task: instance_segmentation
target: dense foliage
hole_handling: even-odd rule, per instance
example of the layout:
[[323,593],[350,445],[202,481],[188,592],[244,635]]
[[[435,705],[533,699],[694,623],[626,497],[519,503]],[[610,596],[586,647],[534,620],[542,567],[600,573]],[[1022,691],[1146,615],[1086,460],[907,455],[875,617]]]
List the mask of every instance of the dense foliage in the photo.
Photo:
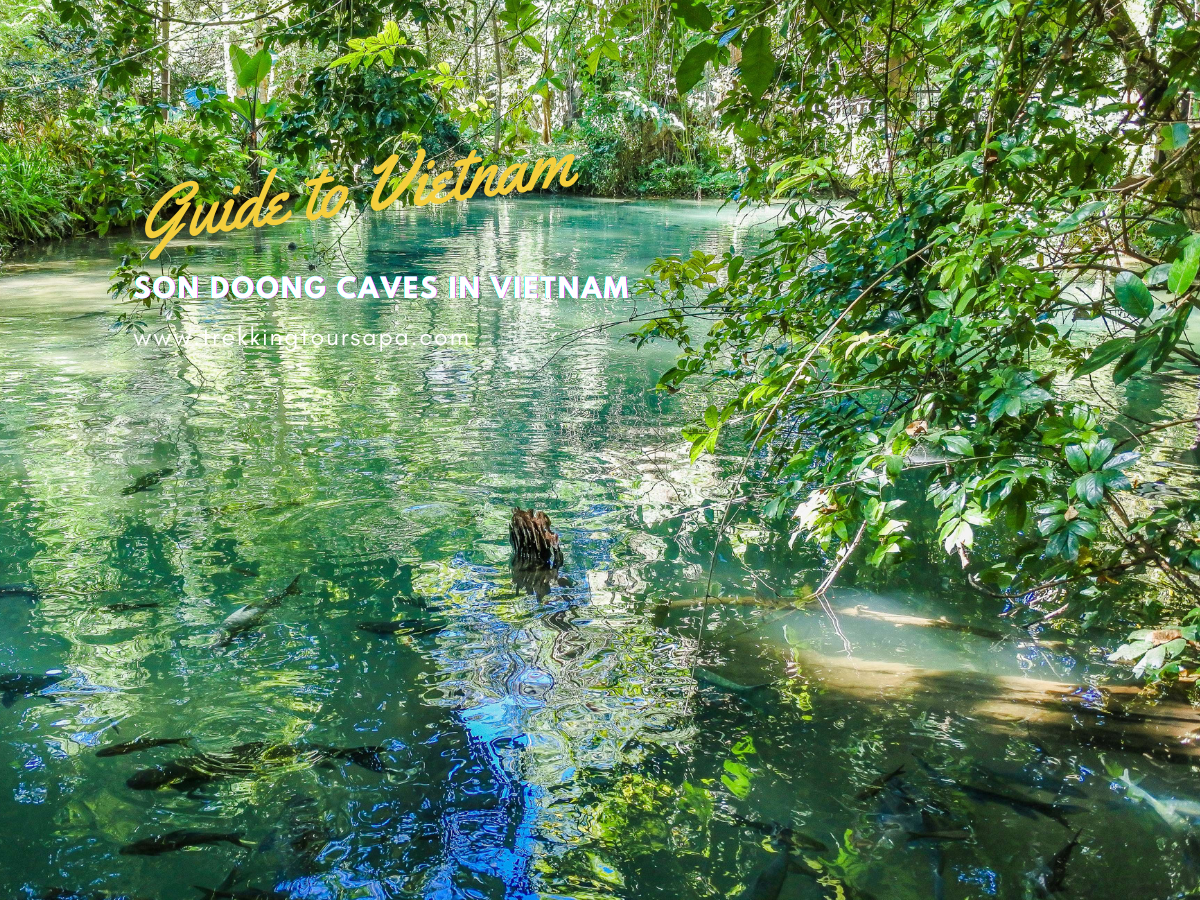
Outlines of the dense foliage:
[[294,193],[322,166],[363,195],[378,159],[420,141],[434,155],[462,156],[474,148],[489,161],[574,152],[581,190],[611,196],[714,196],[783,204],[783,223],[760,248],[658,262],[653,287],[669,308],[638,335],[676,340],[684,353],[661,387],[697,380],[728,385],[732,396],[689,432],[696,453],[715,449],[722,432],[742,428],[753,445],[745,466],[777,488],[765,507],[832,555],[828,585],[855,551],[878,567],[904,557],[924,509],[937,516],[937,541],[977,589],[1040,608],[1042,617],[1147,625],[1118,656],[1150,672],[1176,674],[1198,644],[1190,616],[1200,589],[1200,505],[1187,490],[1142,491],[1138,444],[1148,432],[1193,425],[1114,405],[1112,387],[1168,368],[1190,372],[1200,359],[1186,339],[1200,259],[1197,141],[1190,100],[1200,78],[1200,26],[1190,5],[1176,3],[980,0],[707,4],[698,0],[623,3],[415,2],[184,5],[104,0],[31,0],[6,13],[0,74],[0,240],[28,240],[136,223],[165,186],[196,177],[207,200],[274,169]]
[[[1153,430],[1194,427],[1194,419],[1156,424],[1154,410],[1115,407],[1106,384],[1200,361],[1186,340],[1200,257],[1196,129],[1189,124],[1192,92],[1199,86],[1200,25],[1187,5],[974,0],[808,3],[738,5],[714,23],[694,22],[697,37],[678,74],[685,87],[708,62],[725,67],[740,57],[740,82],[721,104],[722,122],[746,141],[750,162],[744,198],[786,202],[786,221],[757,253],[659,261],[656,289],[673,309],[641,332],[678,341],[684,354],[660,385],[673,390],[687,379],[713,379],[737,387],[729,403],[712,407],[692,432],[695,452],[713,449],[723,429],[745,428],[765,474],[778,486],[767,511],[790,519],[794,534],[826,547],[839,567],[856,548],[875,566],[903,557],[918,510],[901,502],[915,482],[939,515],[937,538],[979,589],[1042,605],[1043,615],[1134,620],[1183,616],[1182,627],[1140,630],[1116,656],[1148,671],[1175,675],[1197,645],[1191,620],[1200,589],[1199,501],[1190,492],[1134,490],[1140,439]],[[1128,590],[1132,573],[1146,573],[1147,594]]]
[[[613,8],[584,4],[379,2],[354,4],[181,3],[116,0],[24,0],[0,14],[0,145],[8,169],[0,225],[0,244],[134,224],[162,191],[184,178],[201,177],[204,199],[227,194],[234,184],[257,183],[268,167],[280,167],[283,181],[296,186],[325,167],[346,184],[366,185],[375,162],[419,140],[430,154],[465,155],[472,147],[491,161],[572,151],[581,177],[574,190],[611,196],[728,196],[736,184],[732,141],[720,133],[712,92],[690,103],[681,100],[674,81],[674,57],[681,55],[688,32],[668,9],[649,2]],[[350,65],[355,53],[369,46],[387,49],[366,65]]]

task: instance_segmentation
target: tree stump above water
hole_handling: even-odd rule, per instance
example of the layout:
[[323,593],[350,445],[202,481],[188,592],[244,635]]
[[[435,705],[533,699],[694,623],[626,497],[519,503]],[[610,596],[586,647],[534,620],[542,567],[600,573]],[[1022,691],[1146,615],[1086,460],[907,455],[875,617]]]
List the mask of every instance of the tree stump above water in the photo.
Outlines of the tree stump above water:
[[558,568],[564,563],[558,535],[552,530],[550,518],[543,512],[531,509],[527,511],[517,507],[513,511],[510,523],[509,537],[515,559],[523,562],[540,564],[548,568]]

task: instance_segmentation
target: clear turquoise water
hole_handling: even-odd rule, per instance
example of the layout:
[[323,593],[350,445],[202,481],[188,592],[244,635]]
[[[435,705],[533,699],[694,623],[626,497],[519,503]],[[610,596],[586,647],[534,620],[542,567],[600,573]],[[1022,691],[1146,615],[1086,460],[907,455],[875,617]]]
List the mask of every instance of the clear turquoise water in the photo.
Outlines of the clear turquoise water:
[[[725,497],[737,459],[689,461],[678,428],[708,403],[701,395],[648,392],[672,358],[670,347],[633,348],[611,324],[646,310],[646,301],[437,300],[202,300],[189,304],[187,330],[467,333],[467,348],[189,348],[189,360],[110,332],[115,307],[104,294],[117,243],[89,239],[36,251],[0,281],[0,585],[36,584],[40,597],[0,596],[0,672],[63,672],[61,682],[0,712],[0,896],[41,897],[53,888],[104,896],[197,897],[239,867],[234,889],[308,898],[736,897],[772,859],[768,839],[740,821],[791,825],[826,845],[784,881],[780,897],[1023,897],[1032,872],[1085,828],[1067,873],[1070,894],[1091,897],[1165,896],[1197,886],[1182,832],[1114,788],[1104,763],[1127,767],[1154,793],[1185,798],[1196,792],[1192,770],[1021,728],[991,734],[962,699],[895,698],[882,688],[853,695],[821,675],[820,658],[838,655],[843,643],[822,613],[715,604],[706,618],[679,601],[704,595],[710,569],[719,596],[792,595],[818,580],[823,563],[747,517],[715,544],[712,503]],[[341,256],[322,262],[310,253],[332,235],[299,227],[199,245],[194,271],[266,275],[349,272],[639,274],[655,255],[752,243],[755,227],[712,204],[526,200],[377,215],[347,231]],[[1087,645],[1041,647],[996,618],[1000,606],[964,592],[949,574],[921,558],[887,583],[846,580],[831,605],[914,615],[946,615],[1003,630],[1004,640],[840,616],[856,660],[1080,683],[1102,670]],[[184,791],[132,791],[125,782],[137,770],[254,741],[379,748],[386,770],[291,759]],[[543,597],[512,582],[506,524],[513,505],[547,509],[566,547],[562,579]],[[1047,817],[970,799],[923,770],[913,754],[962,779],[1073,806],[1068,829]],[[152,857],[120,855],[122,845],[177,829],[241,833],[249,848],[221,844]],[[278,592],[299,574],[301,589],[227,647],[213,647],[223,619],[238,607]],[[379,636],[356,626],[408,616],[446,626],[424,636]],[[192,744],[98,759],[96,749],[142,736],[191,739]],[[963,830],[966,841],[910,840],[902,828],[922,806],[941,830]],[[696,682],[697,662],[745,685],[769,684],[745,696]],[[871,780],[904,764],[903,779],[868,797]],[[141,475],[173,469],[148,490],[123,494]]]

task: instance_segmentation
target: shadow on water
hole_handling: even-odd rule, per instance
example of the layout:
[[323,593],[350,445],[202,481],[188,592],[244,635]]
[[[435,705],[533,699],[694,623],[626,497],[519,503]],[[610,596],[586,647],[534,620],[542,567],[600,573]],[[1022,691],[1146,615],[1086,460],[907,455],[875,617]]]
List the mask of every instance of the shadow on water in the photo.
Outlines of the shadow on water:
[[[847,580],[830,597],[837,623],[804,599],[824,565],[747,515],[716,542],[714,501],[726,495],[736,459],[689,460],[677,430],[708,404],[704,396],[649,392],[673,356],[663,345],[638,351],[595,324],[629,318],[645,301],[433,300],[201,300],[190,307],[190,331],[464,333],[467,346],[375,348],[191,345],[187,365],[172,351],[109,337],[105,282],[111,242],[49,247],[0,284],[0,586],[0,671],[51,679],[0,684],[0,799],[9,828],[0,847],[0,895],[14,896],[507,898],[546,897],[973,897],[1178,895],[1200,884],[1192,742],[1198,724],[1185,696],[1150,703],[1128,686],[1093,687],[1110,672],[1086,639],[1023,628],[924,558],[884,585]],[[526,201],[374,216],[349,232],[340,266],[360,272],[638,274],[654,255],[746,244],[754,226],[711,204]],[[305,272],[312,235],[299,226],[256,247],[239,236],[198,245],[197,272]],[[561,569],[512,565],[507,538],[512,507],[548,510],[565,552]],[[206,765],[216,777],[132,790],[136,772]],[[203,833],[196,846],[144,857],[120,849],[179,831]],[[1184,387],[1164,378],[1162,404],[1192,403]],[[702,603],[711,570],[716,601]]]

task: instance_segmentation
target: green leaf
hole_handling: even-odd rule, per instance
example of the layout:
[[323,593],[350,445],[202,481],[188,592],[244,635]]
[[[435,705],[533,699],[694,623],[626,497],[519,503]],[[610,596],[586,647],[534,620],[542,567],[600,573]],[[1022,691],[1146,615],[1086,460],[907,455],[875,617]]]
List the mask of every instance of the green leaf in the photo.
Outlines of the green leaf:
[[1158,343],[1158,336],[1153,334],[1138,341],[1122,358],[1113,374],[1113,380],[1115,384],[1120,384],[1144,367],[1149,361]]
[[1153,310],[1154,304],[1153,298],[1143,281],[1134,273],[1126,271],[1117,275],[1113,285],[1114,294],[1121,308],[1131,315],[1141,319],[1150,315]]
[[948,434],[941,437],[941,442],[946,448],[951,453],[962,456],[966,456],[973,453],[973,447],[970,441],[961,435]]
[[229,51],[232,68],[238,85],[242,87],[242,72],[248,69],[250,63],[251,57],[246,51],[235,45],[231,45]]
[[718,47],[710,41],[705,41],[691,48],[680,63],[675,75],[678,92],[681,96],[687,93],[700,81],[703,76],[705,65],[714,59]]
[[1107,201],[1092,201],[1081,206],[1054,227],[1052,231],[1056,234],[1064,233],[1075,229],[1107,206]]
[[1168,264],[1163,264],[1152,267],[1143,277],[1143,282],[1150,287],[1156,287],[1165,284],[1167,280],[1171,266]]
[[1104,480],[1098,473],[1090,472],[1083,475],[1075,481],[1074,485],[1076,496],[1083,500],[1090,506],[1097,506],[1104,500]]
[[711,29],[714,21],[711,12],[700,0],[674,0],[676,14],[690,29],[698,31],[707,31]]
[[1177,295],[1185,293],[1190,287],[1200,267],[1200,240],[1192,238],[1185,242],[1182,254],[1171,266],[1167,282],[1168,289]]
[[1178,122],[1160,126],[1160,146],[1162,150],[1169,152],[1182,148],[1187,144],[1190,134],[1190,130],[1187,122]]
[[1120,358],[1128,349],[1132,339],[1127,337],[1111,339],[1103,343],[1093,350],[1090,356],[1075,371],[1073,378],[1077,378],[1090,374]]
[[1087,455],[1080,445],[1076,444],[1072,444],[1065,448],[1065,456],[1069,466],[1074,472],[1079,473],[1086,472],[1089,467]]
[[751,95],[756,100],[760,99],[772,82],[775,73],[776,63],[771,51],[771,30],[764,26],[758,26],[746,38],[742,47],[742,57],[739,69],[742,81]]

